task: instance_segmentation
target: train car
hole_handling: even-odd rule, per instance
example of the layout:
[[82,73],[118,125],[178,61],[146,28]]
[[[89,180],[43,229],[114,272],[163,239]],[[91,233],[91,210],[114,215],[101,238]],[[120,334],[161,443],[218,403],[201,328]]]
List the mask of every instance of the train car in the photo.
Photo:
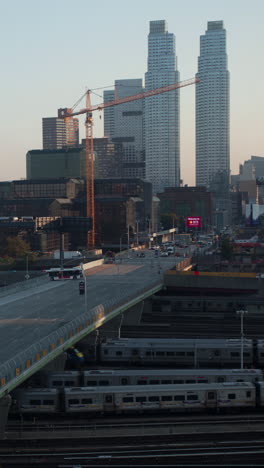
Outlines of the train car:
[[77,371],[59,371],[61,372],[55,371],[42,371],[40,378],[41,384],[43,387],[54,388],[75,387],[80,386],[81,382],[82,374],[81,372],[76,370]]
[[259,367],[264,368],[264,341],[263,339],[259,339],[257,340],[256,341],[256,355],[255,360],[257,363]]
[[16,389],[11,393],[13,410],[14,410],[20,413],[34,413],[38,414],[42,413],[46,413],[50,414],[58,412],[60,409],[59,391],[57,389],[37,388],[25,389]]
[[263,375],[261,370],[257,369],[203,369],[202,372],[198,369],[162,369],[152,370],[148,369],[124,370],[111,370],[106,369],[102,370],[83,371],[82,386],[92,386],[135,385],[161,385],[197,383],[201,384],[205,383],[238,382],[255,382],[263,380]]
[[199,384],[177,385],[150,385],[144,389],[140,386],[121,386],[94,388],[96,387],[65,388],[65,413],[91,413],[95,412],[112,413],[120,413],[153,411],[157,412],[170,410],[182,412],[191,411],[205,411],[209,409],[238,408],[254,408],[256,405],[256,389],[254,384],[249,382],[232,383]]
[[[240,365],[240,340],[234,339],[170,339],[127,338],[123,339],[113,339],[107,340],[100,345],[100,358],[101,362],[127,362],[135,364],[154,365],[173,365],[179,367],[236,367]],[[244,366],[251,366],[253,362],[253,345],[252,340],[244,339]]]

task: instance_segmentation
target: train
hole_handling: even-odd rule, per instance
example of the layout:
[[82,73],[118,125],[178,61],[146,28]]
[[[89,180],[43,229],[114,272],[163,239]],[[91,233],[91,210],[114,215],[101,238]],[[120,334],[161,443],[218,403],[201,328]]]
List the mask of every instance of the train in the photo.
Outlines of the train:
[[[99,348],[97,354],[97,361],[103,364],[127,363],[137,365],[142,365],[146,366],[159,365],[174,367],[217,368],[235,368],[241,365],[241,339],[182,339],[136,338],[121,338],[119,339],[107,339],[99,344]],[[264,368],[264,339],[255,340],[249,339],[243,339],[243,365],[246,367]]]
[[47,388],[84,387],[118,386],[133,385],[167,385],[194,384],[199,383],[199,384],[231,382],[252,382],[263,381],[263,372],[259,369],[203,369],[202,371],[198,369],[103,369],[98,370],[70,371],[41,371],[34,375],[28,382],[28,386]]
[[224,410],[263,409],[264,405],[264,381],[260,382],[234,382],[199,384],[169,385],[150,385],[143,387],[139,385],[103,387],[74,387],[59,389],[52,388],[18,389],[12,392],[13,403],[12,408],[13,412],[36,415],[59,413],[69,415],[84,415],[105,414],[109,413],[116,414],[155,412],[155,414],[163,412],[191,412],[196,411],[205,412],[209,410],[218,411]]

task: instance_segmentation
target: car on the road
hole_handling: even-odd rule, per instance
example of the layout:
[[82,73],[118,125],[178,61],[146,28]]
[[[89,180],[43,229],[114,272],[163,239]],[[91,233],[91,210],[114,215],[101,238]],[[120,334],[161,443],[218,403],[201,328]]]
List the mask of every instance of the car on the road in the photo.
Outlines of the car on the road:
[[165,252],[162,252],[160,256],[163,257],[168,257],[169,256],[168,252],[164,251]]

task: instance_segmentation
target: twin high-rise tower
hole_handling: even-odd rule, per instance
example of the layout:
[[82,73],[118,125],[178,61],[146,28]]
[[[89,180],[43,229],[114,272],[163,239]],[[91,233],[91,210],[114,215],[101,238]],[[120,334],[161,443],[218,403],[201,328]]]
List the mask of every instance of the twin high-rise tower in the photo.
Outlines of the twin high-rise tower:
[[[106,109],[104,113],[105,121],[104,125],[105,135],[110,137],[116,141],[122,142],[124,146],[124,162],[127,169],[126,176],[145,177],[148,181],[152,182],[154,194],[161,192],[167,187],[176,187],[180,185],[180,115],[179,90],[175,90],[148,98],[143,101],[137,101],[112,108]],[[196,85],[196,185],[210,186],[218,173],[224,174],[228,181],[230,168],[229,103],[229,73],[227,69],[226,36],[222,21],[208,22],[208,28],[205,34],[200,37],[200,55],[198,59],[198,72],[196,76],[200,79],[200,83]],[[177,61],[175,53],[175,35],[168,32],[166,21],[150,21],[150,30],[148,38],[148,67],[145,76],[145,90],[147,91],[179,82],[179,73],[177,69]],[[106,91],[104,95],[105,102],[117,98],[136,94],[142,90],[142,80],[117,80],[114,91]]]

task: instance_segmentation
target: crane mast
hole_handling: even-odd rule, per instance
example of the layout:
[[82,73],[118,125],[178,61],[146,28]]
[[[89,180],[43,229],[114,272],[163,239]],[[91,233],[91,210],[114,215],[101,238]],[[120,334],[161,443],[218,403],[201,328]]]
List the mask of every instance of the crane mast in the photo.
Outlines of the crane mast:
[[86,114],[85,124],[86,132],[86,189],[87,217],[91,217],[93,221],[93,226],[92,231],[89,231],[88,236],[88,249],[94,249],[96,242],[96,226],[95,207],[94,184],[94,163],[93,140],[93,117],[92,113],[97,110],[101,110],[122,104],[146,98],[187,86],[201,82],[198,78],[193,78],[181,82],[141,93],[112,101],[91,106],[91,90],[88,90],[86,94],[86,107],[78,111],[74,112],[70,109],[65,110],[63,117],[65,118],[83,114]]

